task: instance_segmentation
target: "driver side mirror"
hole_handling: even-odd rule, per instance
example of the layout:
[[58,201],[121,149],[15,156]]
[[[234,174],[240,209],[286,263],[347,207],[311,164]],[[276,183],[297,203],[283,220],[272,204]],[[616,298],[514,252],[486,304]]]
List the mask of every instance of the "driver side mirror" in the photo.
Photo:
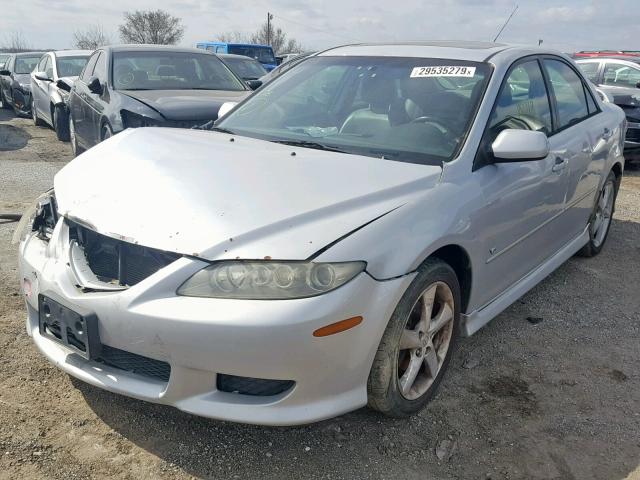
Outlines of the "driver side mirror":
[[36,72],[35,71],[34,76],[37,80],[46,81],[52,81],[52,79],[45,73],[47,72]]
[[87,86],[90,92],[96,94],[102,94],[103,90],[103,87],[98,77],[94,76],[92,76],[89,80],[87,84]]
[[638,81],[636,85],[636,88],[640,88],[640,81]]
[[218,119],[224,116],[225,115],[235,107],[238,103],[239,102],[224,102],[220,107],[218,113]]
[[11,74],[12,73],[8,70],[5,69],[1,70],[0,71],[0,75],[2,75],[7,76]]
[[550,150],[549,142],[545,133],[537,131],[528,130],[506,129],[499,134],[491,146],[494,159],[494,163],[500,163],[539,160],[546,158],[549,154]]
[[255,79],[253,80],[247,80],[246,83],[252,90],[255,90],[262,86],[263,82],[260,80]]

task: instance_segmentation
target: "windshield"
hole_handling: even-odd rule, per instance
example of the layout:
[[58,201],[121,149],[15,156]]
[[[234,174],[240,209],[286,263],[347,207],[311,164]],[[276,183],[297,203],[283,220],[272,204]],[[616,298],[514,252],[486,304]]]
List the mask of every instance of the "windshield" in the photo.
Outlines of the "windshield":
[[272,49],[268,47],[239,46],[234,46],[230,45],[228,48],[228,53],[240,55],[249,57],[254,59],[264,64],[274,64],[276,63],[274,55]]
[[253,59],[247,58],[227,57],[223,60],[237,75],[246,80],[257,79],[261,77],[267,73],[260,63]]
[[218,126],[239,135],[315,148],[321,148],[415,163],[436,164],[452,160],[463,144],[490,75],[488,64],[442,59],[378,57],[311,57],[263,87],[220,122]]
[[81,72],[88,60],[89,56],[79,56],[75,57],[58,57],[56,60],[57,69],[59,77],[72,77],[79,76]]
[[15,64],[14,72],[17,74],[28,74],[32,72],[35,68],[38,62],[42,55],[38,55],[36,56],[26,56],[16,57]]
[[130,90],[182,90],[187,89],[241,91],[247,89],[215,55],[204,53],[160,52],[139,51],[141,52],[115,52],[113,58],[113,84],[115,89]]

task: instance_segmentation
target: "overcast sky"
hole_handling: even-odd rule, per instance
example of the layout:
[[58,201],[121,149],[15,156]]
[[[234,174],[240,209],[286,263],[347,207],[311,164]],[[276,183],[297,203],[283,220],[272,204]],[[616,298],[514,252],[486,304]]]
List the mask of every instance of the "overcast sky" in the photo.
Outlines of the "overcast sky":
[[309,49],[316,49],[353,42],[447,39],[492,40],[517,3],[520,8],[501,36],[500,41],[532,44],[543,38],[545,45],[566,51],[599,48],[640,50],[638,27],[640,20],[639,0],[400,0],[394,1],[366,0],[200,0],[20,0],[3,9],[0,18],[0,45],[7,43],[6,38],[14,32],[19,31],[30,47],[47,48],[72,48],[74,31],[99,22],[117,43],[118,39],[117,29],[125,10],[162,8],[183,19],[185,34],[182,45],[193,45],[198,40],[213,39],[221,32],[233,31],[252,32],[266,19],[267,10],[275,15],[274,23]]

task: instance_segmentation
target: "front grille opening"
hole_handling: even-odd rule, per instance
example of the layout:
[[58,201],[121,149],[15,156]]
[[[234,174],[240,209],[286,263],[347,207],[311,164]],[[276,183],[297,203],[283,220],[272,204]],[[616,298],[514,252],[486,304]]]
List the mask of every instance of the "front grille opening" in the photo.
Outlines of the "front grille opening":
[[293,388],[295,382],[291,380],[273,380],[238,376],[222,374],[217,374],[217,389],[224,392],[255,396],[274,396],[285,392]]
[[179,254],[137,245],[105,236],[73,222],[68,221],[70,229],[70,241],[75,240],[83,250],[89,267],[99,280],[108,283],[125,286],[132,286],[140,282],[181,257]]
[[160,361],[105,345],[102,345],[100,356],[96,361],[118,369],[159,380],[164,382],[168,382],[171,370],[170,365],[166,362]]

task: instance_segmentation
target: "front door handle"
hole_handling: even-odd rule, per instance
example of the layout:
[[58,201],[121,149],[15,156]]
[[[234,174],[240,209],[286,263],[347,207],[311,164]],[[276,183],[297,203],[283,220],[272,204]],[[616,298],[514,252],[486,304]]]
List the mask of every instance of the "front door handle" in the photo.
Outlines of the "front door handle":
[[605,128],[603,132],[602,138],[605,140],[609,140],[613,135],[613,133],[609,128]]
[[555,163],[552,168],[552,172],[558,173],[562,171],[566,166],[568,164],[568,160],[560,157],[556,157],[555,162]]

